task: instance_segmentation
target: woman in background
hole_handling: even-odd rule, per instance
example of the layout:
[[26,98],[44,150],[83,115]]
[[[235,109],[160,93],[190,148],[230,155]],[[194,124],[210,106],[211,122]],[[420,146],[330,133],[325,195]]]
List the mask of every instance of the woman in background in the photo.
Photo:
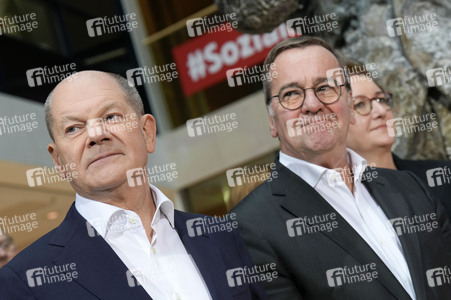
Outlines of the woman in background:
[[430,190],[434,196],[442,202],[451,220],[451,162],[447,161],[429,160],[405,160],[400,158],[390,151],[395,140],[395,134],[389,134],[389,130],[387,126],[387,121],[394,118],[392,111],[392,98],[391,94],[386,92],[374,81],[370,77],[359,74],[352,74],[350,77],[356,123],[350,126],[347,139],[347,145],[367,160],[368,164],[374,163],[376,167],[411,171],[421,179]]

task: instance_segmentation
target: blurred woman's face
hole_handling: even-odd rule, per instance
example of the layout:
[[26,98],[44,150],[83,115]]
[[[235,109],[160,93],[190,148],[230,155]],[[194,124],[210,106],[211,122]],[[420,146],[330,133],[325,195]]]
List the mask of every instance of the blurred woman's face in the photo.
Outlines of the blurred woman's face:
[[[357,112],[355,112],[356,123],[350,125],[347,140],[347,146],[362,155],[372,151],[379,147],[391,147],[394,142],[394,137],[389,136],[387,128],[386,121],[393,118],[393,115],[390,109],[377,101],[371,101],[372,107],[371,112],[367,115],[362,115]],[[354,104],[355,107],[363,99],[358,97],[364,97],[371,99],[385,96],[384,93],[371,79],[365,78],[364,80],[361,75],[359,78],[351,78],[351,86]]]

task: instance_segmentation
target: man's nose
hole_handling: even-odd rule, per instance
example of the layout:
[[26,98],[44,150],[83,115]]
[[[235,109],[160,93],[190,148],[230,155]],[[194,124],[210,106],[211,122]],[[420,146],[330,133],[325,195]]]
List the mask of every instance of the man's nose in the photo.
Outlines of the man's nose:
[[316,113],[324,108],[324,104],[318,99],[313,89],[306,89],[304,92],[305,97],[304,100],[301,110],[303,114],[314,113]]
[[87,123],[88,143],[89,144],[91,145],[98,144],[102,143],[102,141],[111,139],[110,138],[110,133],[109,133],[107,125],[104,123],[102,119],[97,119],[93,120],[89,120]]

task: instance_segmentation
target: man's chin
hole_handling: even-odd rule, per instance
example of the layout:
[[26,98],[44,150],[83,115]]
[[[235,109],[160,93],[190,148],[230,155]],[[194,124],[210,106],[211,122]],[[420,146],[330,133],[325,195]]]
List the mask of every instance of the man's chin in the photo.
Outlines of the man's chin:
[[306,147],[309,152],[323,152],[328,151],[334,148],[336,144],[336,139],[334,134],[313,134],[313,135],[306,137],[305,138],[304,147]]
[[120,177],[118,173],[114,174],[111,173],[107,175],[103,174],[99,174],[92,176],[84,176],[82,184],[90,190],[96,190],[100,191],[111,190],[115,189],[128,182],[126,181],[125,174]]

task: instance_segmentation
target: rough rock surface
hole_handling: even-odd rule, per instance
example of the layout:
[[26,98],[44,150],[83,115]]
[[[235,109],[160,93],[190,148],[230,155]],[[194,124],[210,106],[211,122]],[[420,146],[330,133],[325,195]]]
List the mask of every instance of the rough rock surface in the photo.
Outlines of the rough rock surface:
[[[397,137],[393,150],[402,157],[417,159],[446,159],[451,157],[451,50],[451,2],[444,0],[437,0],[433,2],[412,0],[394,0],[390,1],[362,0],[357,2],[350,0],[338,1],[322,0],[311,2],[261,0],[233,1],[215,0],[222,13],[237,12],[239,30],[248,33],[258,33],[269,32],[279,24],[291,18],[320,16],[335,13],[338,21],[338,27],[330,31],[315,32],[312,34],[323,38],[340,50],[345,57],[364,64],[375,63],[378,74],[377,79],[386,90],[393,93],[395,101],[394,113],[396,117],[417,118],[431,118],[431,114],[436,114],[437,128],[410,133],[403,130],[401,135]],[[428,69],[443,68],[448,70],[440,83],[436,76],[432,84],[428,83]],[[403,18],[404,26],[389,21],[396,18]],[[435,28],[428,28],[433,22],[436,22]]]

